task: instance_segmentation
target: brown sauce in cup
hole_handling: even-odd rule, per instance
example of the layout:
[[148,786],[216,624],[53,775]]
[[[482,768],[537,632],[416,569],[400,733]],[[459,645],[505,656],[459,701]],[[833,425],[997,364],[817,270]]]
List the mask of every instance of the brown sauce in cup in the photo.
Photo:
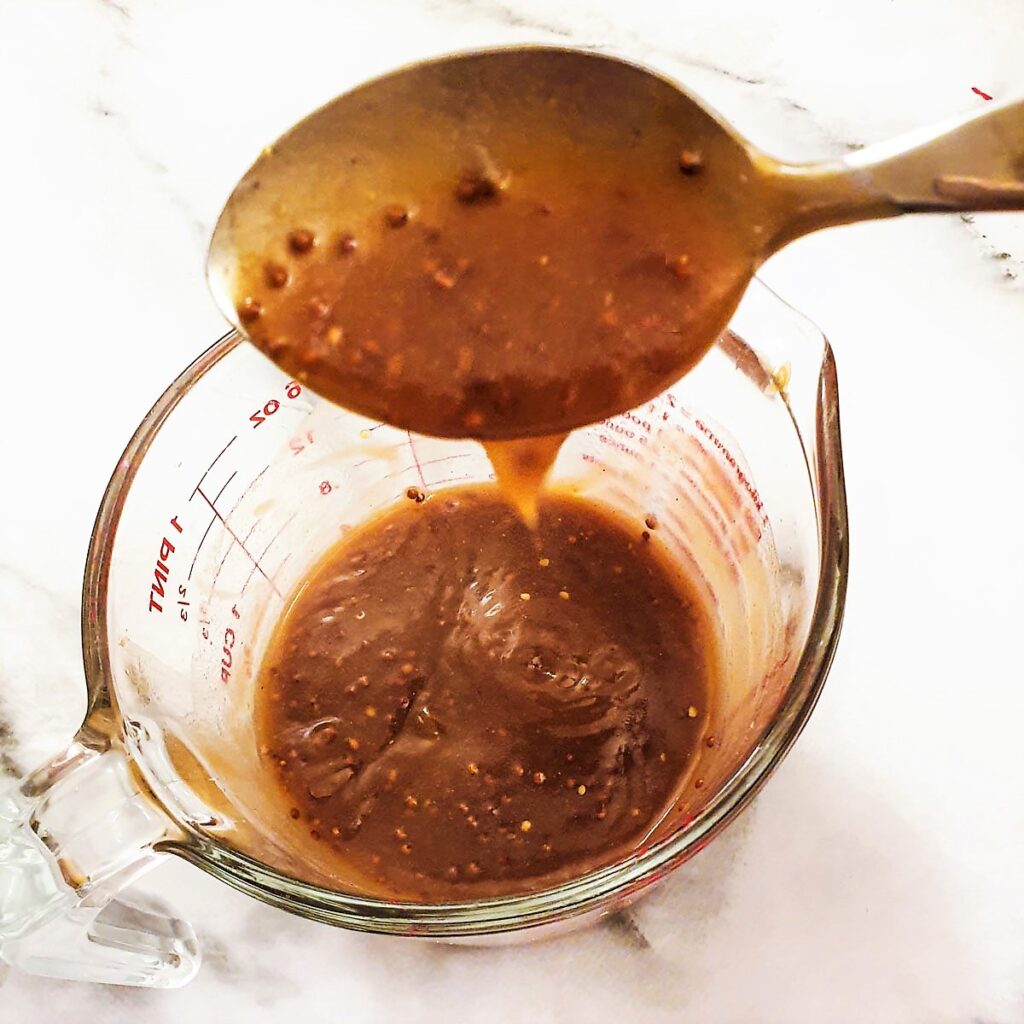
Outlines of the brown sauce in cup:
[[339,877],[382,897],[437,902],[527,892],[609,864],[637,846],[681,800],[705,730],[717,654],[708,614],[691,583],[662,555],[653,522],[627,523],[593,503],[555,493],[543,496],[532,531],[495,488],[477,487],[447,490],[422,501],[419,495],[359,527],[320,560],[280,621],[262,667],[257,698],[262,750],[296,822],[330,853]]

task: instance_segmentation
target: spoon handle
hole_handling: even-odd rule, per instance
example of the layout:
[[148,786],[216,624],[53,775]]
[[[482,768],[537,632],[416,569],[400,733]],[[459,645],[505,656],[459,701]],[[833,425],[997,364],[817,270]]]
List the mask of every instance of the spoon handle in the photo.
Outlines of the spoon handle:
[[762,156],[761,166],[776,193],[774,204],[780,217],[767,249],[771,252],[802,234],[836,224],[909,213],[996,210],[1024,210],[1024,100],[1018,99],[857,151],[837,162],[790,166]]

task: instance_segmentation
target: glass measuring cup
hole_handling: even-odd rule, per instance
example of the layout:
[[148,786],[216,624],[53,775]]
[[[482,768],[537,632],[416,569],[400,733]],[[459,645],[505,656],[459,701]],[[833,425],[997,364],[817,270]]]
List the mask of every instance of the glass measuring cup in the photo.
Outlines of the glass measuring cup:
[[847,543],[835,373],[831,353],[821,333],[758,283],[748,293],[729,332],[685,379],[642,409],[574,433],[559,456],[552,479],[635,518],[658,516],[657,540],[692,569],[716,614],[721,683],[710,713],[716,744],[703,747],[681,815],[664,822],[637,852],[618,863],[551,889],[522,896],[440,905],[391,903],[339,888],[316,843],[290,825],[259,762],[252,711],[255,672],[284,600],[340,531],[399,499],[411,485],[428,491],[490,478],[490,467],[477,444],[412,436],[352,415],[318,399],[232,334],[217,342],[171,385],[138,429],[114,472],[97,518],[85,576],[82,630],[90,714],[64,754],[0,796],[0,958],[29,971],[53,976],[155,986],[179,985],[195,973],[200,958],[193,931],[166,907],[125,888],[164,855],[176,854],[240,890],[306,917],[359,930],[449,940],[488,941],[506,932],[532,937],[582,923],[622,905],[705,845],[750,799],[798,735],[820,691],[837,641],[845,590]]

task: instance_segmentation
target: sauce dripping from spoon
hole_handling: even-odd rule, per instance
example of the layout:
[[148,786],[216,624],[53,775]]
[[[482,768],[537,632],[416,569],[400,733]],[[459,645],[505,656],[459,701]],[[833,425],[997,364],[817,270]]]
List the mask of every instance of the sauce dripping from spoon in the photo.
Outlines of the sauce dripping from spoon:
[[568,431],[623,412],[655,397],[696,363],[724,329],[757,265],[785,243],[819,227],[910,211],[1024,208],[1024,146],[1014,143],[1024,122],[1024,103],[988,111],[955,127],[820,165],[785,165],[762,154],[669,80],[627,62],[590,52],[533,47],[458,55],[411,66],[358,87],[306,118],[265,151],[238,185],[219,220],[210,248],[208,276],[221,307],[273,361],[332,401],[367,416],[419,433],[486,440],[502,479],[526,466],[536,484]]

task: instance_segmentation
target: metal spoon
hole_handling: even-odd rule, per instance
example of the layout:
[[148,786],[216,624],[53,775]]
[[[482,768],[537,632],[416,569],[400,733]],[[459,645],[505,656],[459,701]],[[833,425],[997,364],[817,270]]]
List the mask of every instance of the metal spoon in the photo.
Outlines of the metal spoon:
[[[567,49],[531,47],[458,55],[409,66],[343,94],[302,121],[264,151],[231,194],[212,237],[206,274],[224,315],[283,367],[341,405],[405,428],[438,435],[504,439],[556,433],[624,411],[653,397],[694,365],[725,327],[754,271],[769,255],[796,238],[823,227],[905,213],[1024,209],[1024,102],[1009,103],[823,164],[791,165],[767,157],[672,81],[618,58]],[[561,199],[551,210],[542,202],[545,188]],[[458,259],[460,241],[473,258]]]

